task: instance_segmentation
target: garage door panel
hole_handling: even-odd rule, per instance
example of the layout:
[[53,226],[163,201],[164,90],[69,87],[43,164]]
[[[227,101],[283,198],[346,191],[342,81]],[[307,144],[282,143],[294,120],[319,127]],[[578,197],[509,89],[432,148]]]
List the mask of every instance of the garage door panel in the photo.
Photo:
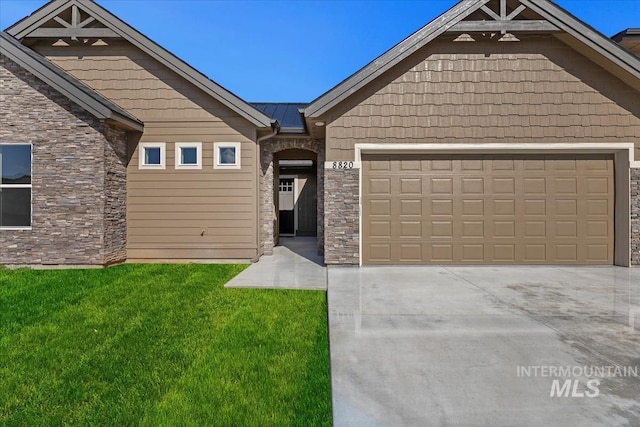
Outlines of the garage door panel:
[[588,195],[608,195],[610,187],[609,177],[587,177],[585,181],[586,185],[586,191]]
[[516,238],[516,225],[515,221],[493,221],[493,236],[497,238]]
[[546,195],[547,191],[546,178],[544,177],[523,177],[524,187],[524,192],[523,192],[525,196]]
[[578,185],[577,178],[573,177],[557,177],[552,180],[554,186],[551,192],[555,192],[556,194],[569,195],[577,195],[578,189]]
[[606,199],[591,199],[585,201],[586,209],[586,214],[589,216],[610,216],[614,213],[609,209],[609,201]]
[[424,200],[420,199],[402,199],[399,203],[399,207],[400,207],[399,211],[400,215],[406,216],[409,215],[422,216],[423,212],[422,205]]
[[493,215],[507,215],[511,216],[516,214],[516,204],[514,199],[504,199],[496,199],[492,200],[493,211]]
[[423,193],[422,184],[422,178],[400,178],[400,188],[399,195],[420,195]]
[[526,263],[538,263],[547,261],[546,250],[546,245],[542,243],[540,244],[528,244],[524,243],[524,254],[523,261]]
[[440,221],[435,220],[431,222],[431,231],[430,236],[436,238],[453,238],[453,221],[444,221],[440,220]]
[[363,163],[363,263],[387,264],[613,264],[613,156],[579,155],[473,155],[458,156],[432,155],[410,156],[394,155],[388,160],[381,155],[364,155]]
[[493,177],[493,194],[499,195],[506,194],[511,195],[515,194],[516,190],[516,179],[512,177]]
[[460,255],[460,259],[459,259],[461,263],[480,263],[484,262],[485,257],[483,244],[468,244],[462,243],[459,247]]
[[377,195],[390,195],[391,191],[391,180],[387,178],[372,178],[369,182],[369,193]]
[[423,258],[422,248],[423,244],[400,244],[399,253],[400,251],[400,262],[407,262],[411,263],[418,262],[422,262]]
[[478,238],[476,237],[485,238],[484,231],[484,223],[482,220],[476,221],[462,220],[462,233],[461,238]]
[[454,261],[453,256],[453,243],[434,243],[430,245],[430,257],[427,262],[434,263],[450,263]]
[[586,246],[586,252],[587,260],[591,262],[606,263],[608,259],[608,255],[611,249],[608,244],[602,243],[604,244],[591,244]]
[[371,262],[376,263],[388,263],[392,262],[391,254],[392,252],[390,244],[382,244],[379,243],[367,245],[365,255]]
[[400,237],[408,239],[422,239],[423,236],[422,231],[422,221],[400,221]]
[[462,177],[461,180],[461,195],[476,195],[485,193],[484,184],[484,179],[480,177]]
[[514,171],[515,169],[515,161],[512,159],[497,159],[492,161],[492,169],[494,172],[503,171]]
[[434,171],[453,171],[453,162],[452,160],[436,159],[438,160],[433,159],[435,160],[427,160],[426,163],[430,166],[429,170]]
[[493,261],[501,263],[511,263],[515,262],[516,258],[516,244],[497,244],[493,246]]
[[533,216],[547,216],[547,203],[545,199],[523,199],[523,215],[528,217]]
[[555,254],[554,259],[562,263],[576,263],[578,260],[578,248],[576,244],[554,244]]
[[431,193],[436,194],[440,194],[453,195],[453,178],[447,177],[434,177],[430,179]]
[[453,199],[430,199],[431,209],[431,215],[440,215],[453,216]]

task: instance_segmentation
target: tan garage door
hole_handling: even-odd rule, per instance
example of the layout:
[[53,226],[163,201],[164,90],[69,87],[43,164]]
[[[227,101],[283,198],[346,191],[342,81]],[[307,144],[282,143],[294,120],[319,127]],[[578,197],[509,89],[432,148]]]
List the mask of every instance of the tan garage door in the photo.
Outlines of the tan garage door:
[[363,225],[363,264],[613,264],[614,165],[612,156],[602,155],[387,155],[363,155],[362,221]]

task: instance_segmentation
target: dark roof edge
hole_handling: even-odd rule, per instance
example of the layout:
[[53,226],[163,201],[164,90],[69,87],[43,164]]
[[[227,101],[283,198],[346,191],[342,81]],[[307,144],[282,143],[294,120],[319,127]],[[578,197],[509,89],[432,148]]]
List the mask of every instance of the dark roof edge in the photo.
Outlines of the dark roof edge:
[[640,36],[640,28],[628,28],[618,33],[610,38],[617,42],[621,42],[624,38],[628,37],[632,37],[635,38]]
[[460,2],[412,34],[347,78],[314,100],[306,107],[304,112],[306,117],[318,117],[345,99],[353,93],[402,60],[406,58],[444,32],[452,25],[490,1],[488,0],[469,0]]
[[559,28],[612,62],[625,71],[640,80],[640,59],[626,50],[614,41],[598,31],[588,24],[582,21],[558,5],[548,0],[520,0],[522,4],[530,8]]
[[202,90],[258,127],[272,127],[275,123],[271,119],[231,92],[213,81],[178,57],[159,45],[113,14],[92,0],[53,0],[32,14],[7,29],[7,32],[17,38],[22,38],[30,32],[32,27],[40,24],[50,16],[73,4],[75,4],[88,11],[121,36]]
[[15,38],[5,32],[0,32],[0,52],[38,78],[99,119],[110,120],[130,130],[142,131],[144,127],[143,122],[124,110],[50,62],[33,51],[19,43]]

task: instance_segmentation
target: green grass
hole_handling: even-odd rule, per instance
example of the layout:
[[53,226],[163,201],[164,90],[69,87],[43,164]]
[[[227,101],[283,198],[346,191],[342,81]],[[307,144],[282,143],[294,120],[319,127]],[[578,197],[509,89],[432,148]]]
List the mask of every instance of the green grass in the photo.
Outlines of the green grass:
[[331,424],[329,365],[325,293],[308,291],[225,289],[222,285],[246,267],[237,265],[124,265],[101,270],[68,270],[62,271],[0,270],[0,426],[190,426],[318,426]]

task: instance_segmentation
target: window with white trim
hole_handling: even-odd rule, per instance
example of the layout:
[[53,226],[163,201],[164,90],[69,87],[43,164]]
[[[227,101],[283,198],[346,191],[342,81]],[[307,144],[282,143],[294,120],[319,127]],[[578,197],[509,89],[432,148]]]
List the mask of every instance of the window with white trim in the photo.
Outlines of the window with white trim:
[[32,205],[31,199],[32,187],[31,175],[32,171],[32,144],[0,144],[0,229],[18,229],[31,227]]
[[158,143],[147,142],[139,144],[139,169],[165,169],[166,145],[165,143]]
[[202,169],[202,143],[198,142],[175,142],[175,169]]
[[241,143],[218,142],[214,144],[214,169],[241,169]]

